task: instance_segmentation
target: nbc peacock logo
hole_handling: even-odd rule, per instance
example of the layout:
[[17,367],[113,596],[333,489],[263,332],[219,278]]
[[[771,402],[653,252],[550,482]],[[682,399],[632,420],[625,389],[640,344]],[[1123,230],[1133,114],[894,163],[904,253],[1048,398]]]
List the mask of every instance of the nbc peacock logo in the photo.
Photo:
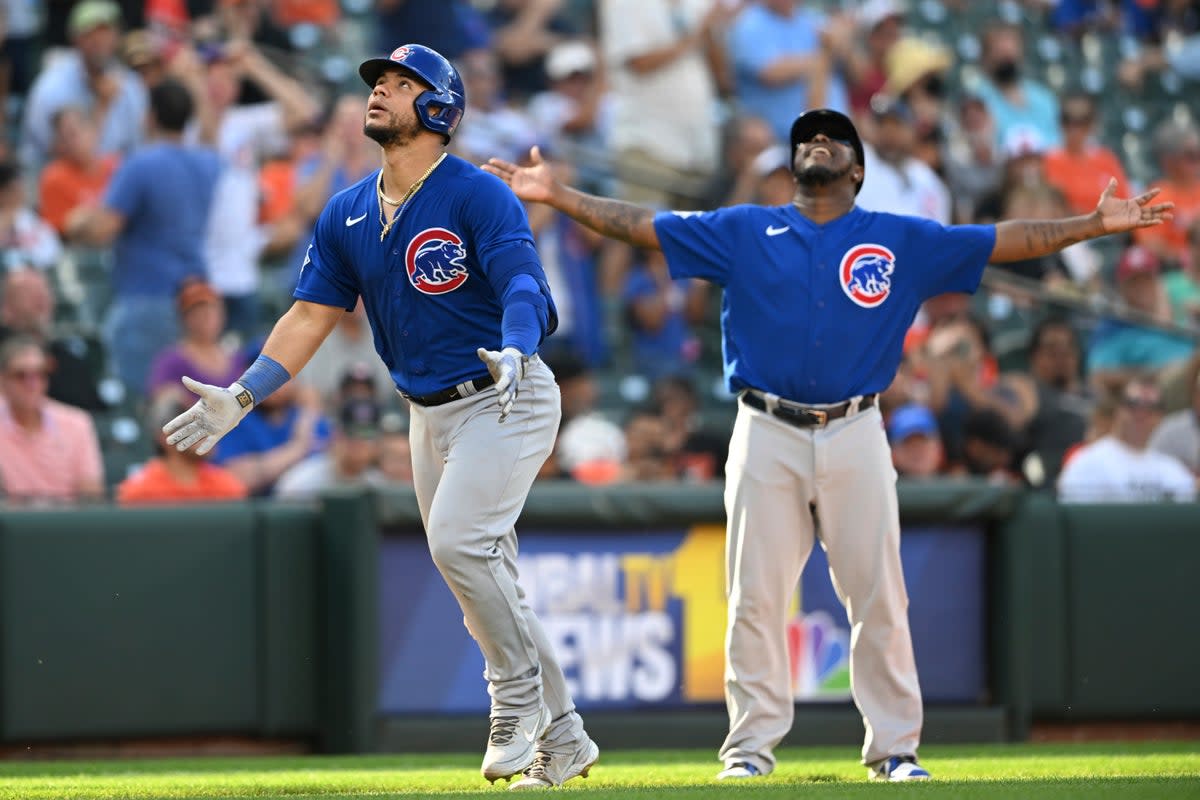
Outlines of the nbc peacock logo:
[[823,610],[808,613],[800,612],[788,623],[787,640],[794,698],[799,700],[826,699],[842,699],[850,697],[849,666],[849,631],[837,625],[831,615]]

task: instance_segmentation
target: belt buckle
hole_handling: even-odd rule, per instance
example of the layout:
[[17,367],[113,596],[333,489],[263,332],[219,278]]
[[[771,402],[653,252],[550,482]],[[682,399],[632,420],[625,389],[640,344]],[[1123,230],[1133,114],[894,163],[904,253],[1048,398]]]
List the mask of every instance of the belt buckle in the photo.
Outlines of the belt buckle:
[[817,422],[816,424],[821,427],[825,426],[828,420],[828,411],[817,409],[807,409],[806,412],[816,418]]

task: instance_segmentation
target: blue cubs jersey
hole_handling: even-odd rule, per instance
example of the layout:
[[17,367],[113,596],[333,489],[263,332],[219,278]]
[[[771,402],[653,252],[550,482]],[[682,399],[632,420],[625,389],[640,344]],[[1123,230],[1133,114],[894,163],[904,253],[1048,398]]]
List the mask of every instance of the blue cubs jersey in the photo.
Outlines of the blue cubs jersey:
[[402,209],[384,239],[376,172],[330,198],[321,214],[303,261],[294,298],[351,309],[361,295],[374,337],[375,346],[400,390],[417,396],[434,392],[488,373],[476,353],[478,347],[501,350],[502,292],[514,276],[524,273],[534,277],[550,308],[547,335],[556,327],[556,314],[523,206],[502,181],[461,159],[448,155]]
[[902,358],[904,337],[924,299],[946,292],[975,292],[995,244],[994,226],[946,226],[924,219],[855,209],[822,225],[812,222],[791,204],[779,207],[737,206],[704,213],[664,212],[655,216],[655,229],[673,277],[706,279],[724,288],[721,316],[726,383],[731,392],[750,387],[803,403],[833,403],[886,389],[894,378]]

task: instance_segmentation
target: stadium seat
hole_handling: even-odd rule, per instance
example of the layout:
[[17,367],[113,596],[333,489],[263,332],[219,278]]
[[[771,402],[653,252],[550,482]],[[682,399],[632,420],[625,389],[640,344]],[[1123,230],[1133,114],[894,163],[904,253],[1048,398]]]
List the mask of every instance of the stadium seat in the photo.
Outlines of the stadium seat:
[[127,403],[111,411],[94,413],[92,416],[100,445],[105,469],[105,481],[110,491],[137,467],[153,455],[154,447],[141,422]]

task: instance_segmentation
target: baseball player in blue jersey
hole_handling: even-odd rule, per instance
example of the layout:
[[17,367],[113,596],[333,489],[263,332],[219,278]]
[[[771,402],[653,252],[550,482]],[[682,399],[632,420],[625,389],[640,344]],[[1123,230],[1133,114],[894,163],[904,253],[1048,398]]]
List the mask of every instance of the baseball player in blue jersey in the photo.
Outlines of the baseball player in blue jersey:
[[748,778],[772,772],[775,748],[791,727],[794,711],[785,634],[789,604],[815,540],[826,550],[835,587],[851,624],[850,687],[867,729],[862,755],[871,777],[896,781],[928,779],[929,773],[916,761],[923,711],[907,616],[907,598],[901,568],[896,480],[877,397],[892,382],[901,360],[904,335],[924,299],[945,292],[974,292],[987,264],[1038,257],[1083,240],[1170,220],[1170,203],[1151,205],[1155,191],[1130,200],[1113,197],[1114,180],[1091,215],[1048,221],[1008,221],[986,226],[945,226],[919,218],[864,211],[854,204],[864,173],[862,143],[849,118],[823,108],[800,115],[791,128],[792,165],[797,187],[792,203],[780,207],[737,206],[704,213],[662,213],[582,193],[558,184],[536,151],[529,167],[493,159],[483,168],[507,181],[520,198],[549,204],[604,235],[665,252],[673,278],[705,278],[724,288],[721,318],[726,382],[741,397],[726,469],[726,577],[729,606],[725,676],[730,731],[718,755],[726,767],[717,778]]
[[342,316],[362,297],[378,352],[411,408],[410,432],[415,489],[433,560],[460,604],[467,627],[482,649],[491,702],[491,728],[481,771],[491,781],[524,773],[513,789],[548,788],[587,773],[600,751],[585,733],[551,646],[517,582],[515,523],[538,470],[552,450],[560,417],[560,398],[553,374],[537,355],[540,342],[556,328],[556,313],[522,205],[501,181],[444,151],[466,108],[463,84],[455,68],[438,53],[420,45],[403,45],[384,58],[365,60],[358,72],[370,88],[363,132],[382,146],[382,170],[330,198],[319,218],[300,271],[293,307],[277,321],[258,359],[237,382],[225,388],[183,381],[201,400],[165,427],[170,444],[204,454],[250,410],[302,368]]

